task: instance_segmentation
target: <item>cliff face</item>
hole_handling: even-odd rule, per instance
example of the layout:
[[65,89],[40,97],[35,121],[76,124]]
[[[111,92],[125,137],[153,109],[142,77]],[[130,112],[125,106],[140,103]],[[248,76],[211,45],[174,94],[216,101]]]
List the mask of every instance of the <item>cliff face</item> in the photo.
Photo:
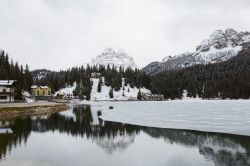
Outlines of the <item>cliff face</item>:
[[133,69],[137,68],[137,66],[134,62],[133,58],[130,56],[123,50],[114,51],[112,48],[106,48],[103,52],[94,59],[92,59],[91,64],[94,65],[101,65],[105,66],[110,65],[111,67],[113,66],[118,67],[129,68],[133,68]]

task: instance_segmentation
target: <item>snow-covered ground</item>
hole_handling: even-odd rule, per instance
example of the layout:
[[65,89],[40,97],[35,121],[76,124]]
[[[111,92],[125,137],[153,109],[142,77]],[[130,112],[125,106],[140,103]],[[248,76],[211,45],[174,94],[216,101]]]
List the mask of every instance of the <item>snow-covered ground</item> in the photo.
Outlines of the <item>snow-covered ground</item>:
[[[95,101],[96,100],[122,100],[137,99],[137,94],[138,96],[139,89],[135,87],[133,88],[132,89],[129,85],[125,86],[124,84],[124,80],[123,78],[122,85],[122,86],[120,90],[118,91],[113,90],[114,98],[110,98],[109,96],[109,92],[111,88],[112,87],[105,86],[107,85],[102,85],[101,92],[99,92],[97,91],[98,83],[99,79],[92,79],[93,83],[91,94],[91,100]],[[151,93],[149,90],[145,88],[141,88],[141,93]],[[124,86],[124,91],[123,89]],[[124,97],[123,95],[124,92]]]
[[[101,119],[108,121],[112,121],[131,124],[146,126],[163,128],[195,130],[211,132],[229,133],[231,134],[246,135],[250,136],[250,100],[176,100],[174,101],[157,101],[125,102],[89,102],[94,109],[98,109],[102,111]],[[109,109],[109,106],[113,106],[115,109]]]
[[[135,87],[134,88],[130,87],[130,85],[125,86],[124,82],[124,78],[122,81],[122,86],[119,91],[117,91],[113,90],[113,93],[114,97],[110,99],[109,92],[111,88],[103,84],[101,90],[101,92],[98,92],[97,89],[99,80],[98,78],[96,79],[91,79],[91,80],[93,83],[91,93],[91,99],[89,100],[96,101],[103,101],[122,100],[136,100],[138,95],[139,89]],[[74,86],[69,86],[61,89],[54,94],[55,97],[58,94],[66,96],[69,96],[73,98],[73,91],[75,90],[76,86],[76,82],[72,85]],[[142,94],[143,93],[151,93],[150,90],[149,90],[145,88],[140,88]],[[103,77],[103,82],[105,81]],[[124,86],[124,91],[123,89]]]
[[73,86],[68,86],[59,90],[60,91],[55,92],[54,96],[57,96],[59,94],[60,95],[64,95],[66,98],[67,96],[72,97],[73,95],[73,91],[75,90],[76,86],[76,81],[75,83],[74,81]]

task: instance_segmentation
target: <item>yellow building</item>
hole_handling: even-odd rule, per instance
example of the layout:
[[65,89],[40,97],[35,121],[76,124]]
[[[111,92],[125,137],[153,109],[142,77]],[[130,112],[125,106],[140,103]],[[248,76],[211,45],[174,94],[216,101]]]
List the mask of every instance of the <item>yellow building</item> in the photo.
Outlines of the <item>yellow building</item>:
[[31,91],[33,96],[50,96],[51,94],[51,88],[48,86],[40,86],[34,85],[32,86],[31,87]]

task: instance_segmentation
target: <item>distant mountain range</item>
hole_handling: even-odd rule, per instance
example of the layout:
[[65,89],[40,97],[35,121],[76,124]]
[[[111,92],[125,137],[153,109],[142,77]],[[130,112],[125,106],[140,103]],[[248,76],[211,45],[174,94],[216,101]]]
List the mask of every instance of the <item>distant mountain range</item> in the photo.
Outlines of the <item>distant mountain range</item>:
[[100,65],[107,66],[109,63],[110,67],[114,66],[117,67],[132,68],[134,69],[138,67],[137,66],[134,61],[132,57],[128,55],[125,51],[120,49],[117,51],[115,51],[111,48],[106,48],[102,53],[92,60],[90,64],[95,65]]
[[[242,46],[246,43],[250,43],[250,32],[238,32],[233,29],[226,29],[225,31],[217,30],[211,34],[209,39],[206,39],[201,42],[200,45],[196,46],[196,52],[188,52],[180,54],[174,56],[170,56],[164,57],[161,62],[156,61],[149,64],[140,70],[150,75],[161,73],[166,71],[179,69],[192,66],[198,64],[210,64],[217,63],[225,61],[237,55],[238,52],[242,50]],[[111,48],[105,48],[101,53],[91,60],[91,62],[84,65],[101,65],[105,66],[109,65],[110,67],[115,66],[116,68],[121,67],[134,69],[139,67],[135,63],[132,57],[125,51],[120,48],[117,52]],[[50,71],[46,70],[34,70],[33,73],[33,78],[40,79],[46,75]]]
[[238,32],[233,29],[227,29],[224,31],[220,30],[216,30],[215,32],[211,34],[210,38],[202,41],[200,45],[197,46],[195,52],[188,52],[174,56],[170,56],[163,58],[162,62],[153,62],[141,69],[148,74],[152,75],[166,71],[179,69],[191,66],[198,64],[205,64],[222,62],[227,60],[237,55],[237,54],[242,48],[242,44],[250,42],[250,32]]

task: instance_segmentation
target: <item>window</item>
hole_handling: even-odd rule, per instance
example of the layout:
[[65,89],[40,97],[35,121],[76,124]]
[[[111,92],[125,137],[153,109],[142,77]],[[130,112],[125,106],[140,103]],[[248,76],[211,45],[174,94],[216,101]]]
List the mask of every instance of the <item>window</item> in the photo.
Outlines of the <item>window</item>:
[[6,92],[6,89],[3,89],[3,92]]
[[0,96],[0,100],[6,100],[7,98],[7,96]]

